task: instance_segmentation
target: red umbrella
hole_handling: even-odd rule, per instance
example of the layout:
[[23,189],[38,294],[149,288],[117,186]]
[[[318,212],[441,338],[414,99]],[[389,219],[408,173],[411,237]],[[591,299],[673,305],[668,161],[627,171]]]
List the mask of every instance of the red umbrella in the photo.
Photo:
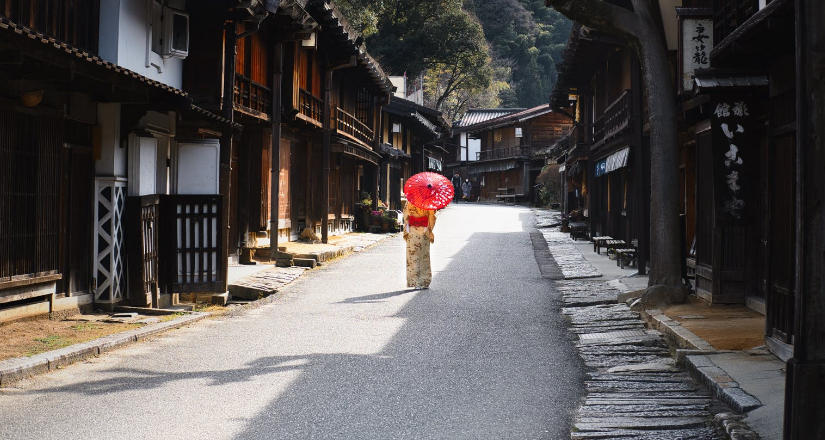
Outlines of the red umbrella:
[[452,200],[454,195],[454,189],[451,182],[445,177],[439,174],[431,172],[423,172],[411,176],[406,182],[404,186],[404,192],[407,200],[415,206],[422,209],[433,210],[441,209],[448,205]]

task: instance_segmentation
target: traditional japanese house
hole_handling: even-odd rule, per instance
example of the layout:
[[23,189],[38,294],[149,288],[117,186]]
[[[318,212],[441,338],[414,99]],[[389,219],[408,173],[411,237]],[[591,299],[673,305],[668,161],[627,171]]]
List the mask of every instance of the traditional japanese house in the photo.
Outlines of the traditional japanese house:
[[559,145],[553,151],[557,160],[562,163],[567,195],[564,201],[565,212],[576,214],[587,222],[591,236],[607,235],[637,246],[639,258],[638,265],[640,273],[644,273],[649,257],[647,247],[649,232],[649,173],[648,134],[644,126],[645,119],[640,66],[635,52],[620,38],[591,29],[576,23],[572,28],[567,47],[563,54],[563,62],[558,65],[559,77],[551,97],[551,106],[558,110],[574,105],[567,115],[575,120],[576,129],[571,132],[566,144]]
[[[194,243],[181,237],[179,226],[193,223],[181,214],[196,208],[205,220],[217,215],[221,203],[217,182],[217,144],[203,141],[182,142],[177,132],[181,124],[224,126],[228,121],[192,105],[191,99],[180,89],[182,64],[187,49],[186,14],[182,2],[168,2],[167,6],[145,1],[79,1],[69,5],[45,0],[28,2],[0,1],[0,45],[6,61],[0,68],[0,162],[4,168],[0,173],[0,307],[8,309],[9,316],[62,311],[88,305],[104,309],[118,305],[161,306],[173,303],[175,291],[225,291],[225,279],[219,263],[225,256],[216,239],[220,223],[205,224],[204,239]],[[177,23],[161,30],[163,16]],[[203,173],[202,166],[211,166],[215,174]],[[127,44],[139,40],[146,45]],[[174,33],[178,40],[167,40]],[[198,208],[190,203],[197,198]]]
[[445,152],[442,135],[448,132],[449,126],[438,111],[402,98],[392,97],[390,104],[382,107],[381,151],[385,155],[381,165],[381,184],[378,196],[393,210],[402,210],[401,199],[403,191],[403,183],[413,174],[424,171],[429,171],[439,173],[443,171],[443,156]]
[[678,9],[681,43],[679,58],[682,81],[679,87],[686,128],[682,135],[683,199],[688,220],[688,235],[692,249],[690,261],[695,270],[697,294],[711,303],[743,303],[766,315],[766,343],[771,350],[785,360],[791,356],[794,337],[795,245],[796,224],[794,198],[796,179],[795,150],[796,140],[794,3],[788,0],[725,2],[695,1],[687,1]]
[[487,109],[479,108],[477,109],[468,109],[460,120],[454,122],[455,129],[449,139],[444,144],[448,150],[445,167],[447,176],[453,176],[456,172],[461,176],[462,180],[469,179],[477,186],[477,175],[469,176],[469,165],[478,160],[478,154],[480,150],[480,139],[473,138],[462,128],[525,110],[524,108],[503,108]]
[[[588,207],[587,203],[588,187],[587,175],[589,152],[589,147],[585,140],[584,127],[579,114],[572,117],[575,123],[567,135],[542,152],[548,165],[559,164],[560,190],[559,203],[562,212],[566,214],[573,212],[580,214],[585,219],[588,215]],[[569,105],[569,97],[567,97],[562,104]]]
[[[454,143],[461,146],[468,153],[472,153],[470,145],[476,141],[475,159],[466,163],[466,174],[475,183],[473,199],[493,201],[522,202],[534,202],[537,194],[534,188],[536,178],[544,165],[543,158],[536,154],[551,146],[568,133],[572,124],[570,118],[552,110],[548,103],[534,108],[515,111],[500,110],[500,114],[496,117],[477,122],[470,122],[478,115],[471,109],[462,120],[454,129]],[[451,169],[461,169],[454,165]],[[484,110],[488,114],[495,112]]]
[[[193,32],[193,55],[197,60],[187,72],[187,88],[198,103],[208,109],[222,112],[244,127],[242,134],[233,136],[230,180],[231,196],[230,224],[229,253],[248,258],[251,250],[258,248],[276,248],[278,240],[295,240],[304,229],[310,229],[325,241],[328,235],[352,231],[356,204],[361,190],[376,191],[379,157],[376,132],[381,105],[387,101],[393,86],[375,61],[362,49],[360,37],[352,32],[339,11],[325,1],[285,0],[266,10],[269,16],[240,14],[221,34],[214,29],[226,14],[226,4],[198,4]],[[236,37],[224,67],[232,75],[232,103],[226,103],[226,73],[222,83],[220,72],[202,73],[216,62],[216,48],[232,46],[233,42],[223,37],[232,32]],[[229,17],[239,14],[236,7]]]

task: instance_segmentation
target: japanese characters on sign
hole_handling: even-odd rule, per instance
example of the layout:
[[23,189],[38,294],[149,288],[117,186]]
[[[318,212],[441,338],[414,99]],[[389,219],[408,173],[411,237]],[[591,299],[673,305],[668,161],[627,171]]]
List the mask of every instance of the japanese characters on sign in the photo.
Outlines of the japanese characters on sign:
[[737,222],[742,220],[748,208],[746,195],[747,159],[743,155],[750,143],[749,126],[748,122],[750,114],[748,103],[742,99],[729,99],[720,98],[713,107],[712,123],[714,151],[714,166],[720,187],[718,194],[722,197],[718,208],[723,219]]
[[702,19],[686,18],[682,24],[682,60],[683,90],[691,90],[693,86],[694,75],[695,69],[704,69],[710,67],[710,52],[713,47],[712,24],[712,20],[706,19]]

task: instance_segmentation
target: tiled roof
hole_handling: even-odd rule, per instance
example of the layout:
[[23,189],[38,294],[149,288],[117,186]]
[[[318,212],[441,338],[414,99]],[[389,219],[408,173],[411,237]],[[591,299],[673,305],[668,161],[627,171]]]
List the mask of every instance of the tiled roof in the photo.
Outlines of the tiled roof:
[[523,108],[496,108],[494,109],[469,109],[458,123],[455,124],[455,127],[465,127],[509,115],[527,110]]
[[[475,111],[486,112],[481,114],[482,117],[475,118],[473,114],[471,120],[479,119],[477,122],[465,124],[466,116],[461,122],[456,131],[468,131],[495,128],[516,122],[519,122],[552,112],[548,103],[539,106],[527,109],[481,109],[468,111],[467,114]],[[495,117],[486,117],[491,114],[499,114]]]
[[0,16],[0,29],[26,37],[44,44],[44,46],[51,47],[58,51],[67,53],[87,62],[96,64],[118,73],[146,83],[150,85],[174,94],[186,97],[187,93],[181,90],[144,76],[118,65],[105,60],[93,54],[83,50],[63,41],[59,40],[30,28],[13,22],[7,18]]

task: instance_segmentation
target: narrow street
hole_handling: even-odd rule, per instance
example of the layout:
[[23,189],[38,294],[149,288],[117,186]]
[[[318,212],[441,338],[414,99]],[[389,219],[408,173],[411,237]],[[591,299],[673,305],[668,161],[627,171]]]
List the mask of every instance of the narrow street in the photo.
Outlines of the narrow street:
[[133,346],[0,391],[0,439],[116,438],[121,439],[279,439],[284,438],[409,439],[568,439],[574,414],[583,395],[584,368],[575,349],[551,281],[541,278],[530,239],[533,215],[528,208],[457,204],[439,214],[432,251],[434,279],[430,290],[416,291],[404,287],[404,241],[398,236],[360,253],[309,272],[264,305],[224,318],[204,321]]

